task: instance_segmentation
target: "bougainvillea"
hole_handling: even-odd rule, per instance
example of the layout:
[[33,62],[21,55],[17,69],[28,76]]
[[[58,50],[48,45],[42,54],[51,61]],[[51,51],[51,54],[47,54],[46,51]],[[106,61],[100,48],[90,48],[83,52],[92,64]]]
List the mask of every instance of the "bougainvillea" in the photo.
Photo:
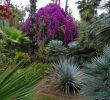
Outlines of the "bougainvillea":
[[[72,17],[62,9],[59,5],[53,3],[49,4],[46,6],[42,8],[40,8],[36,14],[36,23],[37,37],[41,36],[40,37],[40,40],[42,36],[44,37],[48,37],[50,39],[56,39],[64,41],[64,44],[67,44],[72,41],[79,36],[79,33],[75,24]],[[30,33],[30,29],[29,26],[30,22],[29,18],[28,18],[25,23],[25,31],[28,33]]]
[[11,5],[10,0],[6,0],[5,4],[4,5],[0,5],[0,16],[4,18],[4,19],[8,19],[10,16],[11,15],[10,8]]

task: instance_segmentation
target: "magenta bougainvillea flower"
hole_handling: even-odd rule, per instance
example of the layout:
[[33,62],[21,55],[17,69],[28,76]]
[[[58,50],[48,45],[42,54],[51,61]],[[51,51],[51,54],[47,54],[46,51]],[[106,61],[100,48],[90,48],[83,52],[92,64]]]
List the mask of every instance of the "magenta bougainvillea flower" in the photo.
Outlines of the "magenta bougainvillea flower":
[[[46,37],[44,36],[45,34],[47,38],[48,37],[50,39],[56,39],[61,40],[66,44],[67,44],[72,41],[79,36],[79,33],[75,23],[74,22],[72,17],[62,9],[59,5],[51,3],[52,4],[49,4],[46,6],[42,8],[40,8],[36,14],[36,26],[35,26],[37,31],[39,35],[38,37],[41,36]],[[28,17],[25,23],[25,31],[28,33],[30,33],[30,31],[29,27],[30,21]],[[41,35],[42,33],[43,35]]]

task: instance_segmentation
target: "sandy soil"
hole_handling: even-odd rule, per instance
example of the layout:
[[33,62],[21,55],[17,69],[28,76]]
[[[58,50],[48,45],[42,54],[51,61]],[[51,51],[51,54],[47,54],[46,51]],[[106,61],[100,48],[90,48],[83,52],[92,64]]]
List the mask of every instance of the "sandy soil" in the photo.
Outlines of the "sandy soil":
[[[61,92],[56,90],[52,87],[54,85],[50,85],[53,83],[51,83],[51,79],[47,78],[44,78],[39,84],[38,88],[37,89],[34,94],[34,95],[36,99],[37,100],[86,100],[88,99],[79,95],[75,95],[75,96],[72,94],[71,94],[67,96],[62,93]],[[45,98],[47,99],[44,99]]]

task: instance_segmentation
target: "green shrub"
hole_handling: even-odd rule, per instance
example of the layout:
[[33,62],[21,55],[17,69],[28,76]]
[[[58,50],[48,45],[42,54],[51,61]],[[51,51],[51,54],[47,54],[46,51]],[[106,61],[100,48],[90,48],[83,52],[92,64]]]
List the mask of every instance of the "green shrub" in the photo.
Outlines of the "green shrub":
[[38,76],[42,78],[42,77],[46,75],[49,68],[51,68],[51,64],[43,63],[37,63],[39,64],[34,64],[34,66],[33,66],[31,71],[28,75],[30,76],[26,76],[29,78],[27,79],[32,78],[34,78],[32,77]]
[[38,47],[39,46],[38,50],[36,54],[39,61],[43,62],[47,62],[48,60],[48,53],[45,47],[45,45],[44,41],[39,41]]
[[3,40],[0,40],[0,67],[4,68],[8,66],[8,65],[11,61],[11,58],[9,58],[8,54],[5,48],[6,44],[7,43]]
[[25,66],[24,67],[29,64],[31,63],[31,59],[28,54],[28,53],[21,52],[17,52],[15,53],[14,62],[15,64],[20,63],[18,62],[22,61],[21,65]]

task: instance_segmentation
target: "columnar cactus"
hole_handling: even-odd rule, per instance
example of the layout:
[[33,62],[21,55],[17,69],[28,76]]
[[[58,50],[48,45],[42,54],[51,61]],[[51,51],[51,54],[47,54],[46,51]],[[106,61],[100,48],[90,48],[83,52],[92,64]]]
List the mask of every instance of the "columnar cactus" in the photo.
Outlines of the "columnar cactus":
[[31,57],[33,61],[34,57],[33,59],[34,56],[35,50],[36,45],[35,47],[35,42],[34,38],[36,30],[35,27],[35,16],[36,8],[36,4],[37,0],[30,0],[30,12],[29,21],[30,19],[29,30],[30,30],[29,34],[28,34],[30,38],[29,49],[29,54]]

